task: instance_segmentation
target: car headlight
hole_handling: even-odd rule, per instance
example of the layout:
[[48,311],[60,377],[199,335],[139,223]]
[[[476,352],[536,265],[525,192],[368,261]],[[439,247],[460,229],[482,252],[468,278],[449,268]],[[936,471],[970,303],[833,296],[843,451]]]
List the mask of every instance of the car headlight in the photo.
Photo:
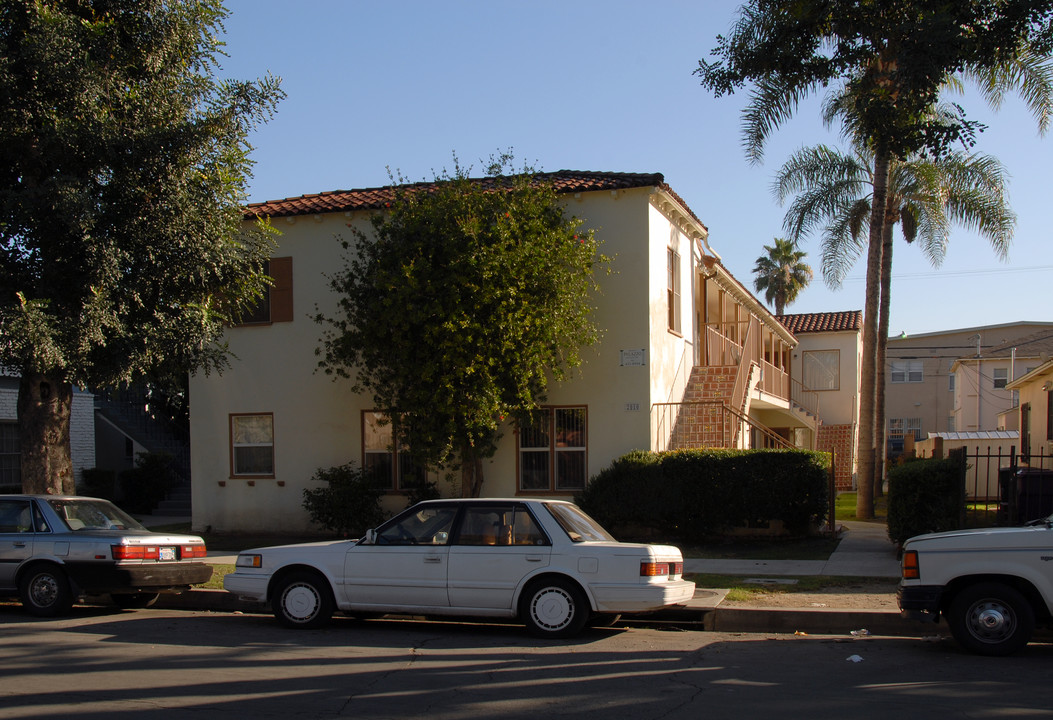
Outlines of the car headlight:
[[262,556],[259,554],[239,554],[236,560],[236,567],[262,568]]

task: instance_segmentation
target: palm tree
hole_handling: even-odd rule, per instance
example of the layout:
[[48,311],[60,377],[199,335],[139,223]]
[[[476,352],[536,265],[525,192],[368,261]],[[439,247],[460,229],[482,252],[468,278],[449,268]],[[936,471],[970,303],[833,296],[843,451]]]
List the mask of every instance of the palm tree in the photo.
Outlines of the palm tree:
[[[999,161],[992,157],[953,152],[934,160],[921,157],[905,161],[890,161],[879,257],[879,318],[876,331],[873,424],[875,444],[872,495],[880,495],[884,460],[884,360],[888,331],[893,234],[897,224],[907,243],[918,242],[933,267],[942,264],[952,224],[964,226],[986,238],[1000,258],[1005,259],[1016,220],[1005,193],[1005,170]],[[837,287],[871,240],[875,178],[873,154],[858,148],[850,155],[823,146],[798,150],[780,169],[773,188],[780,202],[794,195],[784,223],[794,242],[817,230],[822,236],[822,272],[827,285]]]
[[812,268],[803,262],[806,253],[798,250],[793,242],[775,237],[773,246],[765,245],[764,250],[768,253],[757,258],[753,271],[755,275],[754,286],[758,292],[764,291],[766,303],[775,305],[775,315],[782,315],[786,305],[794,302],[802,289],[808,285],[813,276]]

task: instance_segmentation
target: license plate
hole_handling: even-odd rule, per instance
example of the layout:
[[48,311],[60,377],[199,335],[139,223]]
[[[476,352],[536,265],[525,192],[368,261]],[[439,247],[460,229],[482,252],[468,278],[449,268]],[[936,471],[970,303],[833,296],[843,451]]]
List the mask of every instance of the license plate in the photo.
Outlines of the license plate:
[[176,558],[175,547],[161,547],[159,550],[159,559],[162,561],[174,561]]

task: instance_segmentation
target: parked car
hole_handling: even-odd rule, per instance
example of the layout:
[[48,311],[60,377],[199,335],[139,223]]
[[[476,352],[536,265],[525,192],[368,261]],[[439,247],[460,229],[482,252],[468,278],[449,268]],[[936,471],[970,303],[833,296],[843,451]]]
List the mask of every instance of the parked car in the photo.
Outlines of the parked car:
[[589,622],[602,623],[616,620],[619,614],[649,611],[686,602],[694,596],[694,583],[682,579],[683,559],[680,550],[673,546],[620,543],[575,505],[565,501],[515,498],[435,500],[418,503],[357,540],[321,542],[248,550],[238,555],[235,571],[224,578],[225,589],[249,601],[269,602],[277,620],[290,628],[313,628],[327,623],[336,609],[349,614],[400,614],[474,617],[519,618],[535,636],[564,637],[576,634]]
[[39,495],[1,495],[0,500],[0,596],[17,596],[32,615],[43,617],[59,616],[68,612],[75,600],[87,595],[109,595],[118,607],[147,607],[163,592],[179,592],[211,578],[212,568],[204,562],[206,551],[205,542],[198,536],[151,532],[107,500],[87,497]]
[[1029,641],[1036,625],[1053,625],[1053,517],[1025,526],[953,531],[915,536],[904,544],[902,560],[902,578],[898,591],[898,604],[904,617],[935,622],[943,615],[956,642],[971,651],[986,655],[1008,655],[1022,648]]

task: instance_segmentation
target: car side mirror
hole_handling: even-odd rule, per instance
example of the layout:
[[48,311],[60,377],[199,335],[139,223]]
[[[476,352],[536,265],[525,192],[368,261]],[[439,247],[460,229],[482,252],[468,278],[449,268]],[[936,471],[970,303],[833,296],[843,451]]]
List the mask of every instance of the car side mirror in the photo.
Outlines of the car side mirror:
[[375,544],[376,540],[376,533],[375,529],[370,529],[365,532],[360,542],[361,544],[370,545]]

